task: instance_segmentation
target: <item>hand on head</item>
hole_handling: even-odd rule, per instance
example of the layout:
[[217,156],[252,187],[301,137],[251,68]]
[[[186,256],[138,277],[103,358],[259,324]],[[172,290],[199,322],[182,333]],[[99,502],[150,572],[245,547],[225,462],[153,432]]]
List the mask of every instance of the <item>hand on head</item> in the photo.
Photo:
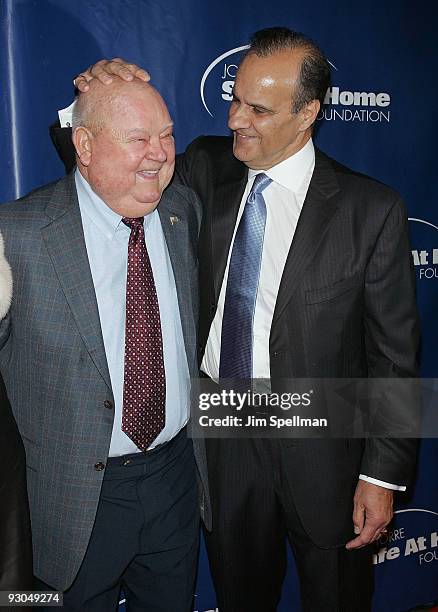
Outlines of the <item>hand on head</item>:
[[88,91],[89,87],[88,83],[94,79],[97,79],[105,85],[112,84],[114,75],[125,81],[132,81],[135,77],[145,82],[149,82],[150,78],[149,73],[135,64],[127,62],[121,58],[114,58],[110,60],[103,59],[97,62],[78,75],[73,81],[74,85],[80,92],[84,92]]

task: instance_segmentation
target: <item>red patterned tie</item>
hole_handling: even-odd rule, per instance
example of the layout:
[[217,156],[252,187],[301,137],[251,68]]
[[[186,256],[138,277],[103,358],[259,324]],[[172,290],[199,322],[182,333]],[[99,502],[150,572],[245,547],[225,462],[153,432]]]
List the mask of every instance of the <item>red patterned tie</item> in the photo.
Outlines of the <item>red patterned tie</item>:
[[138,218],[123,218],[123,222],[131,229],[128,247],[127,284],[126,291],[125,363],[123,401],[122,429],[141,450],[145,451],[165,426],[165,375],[160,316],[157,295],[151,266],[145,243],[143,217]]

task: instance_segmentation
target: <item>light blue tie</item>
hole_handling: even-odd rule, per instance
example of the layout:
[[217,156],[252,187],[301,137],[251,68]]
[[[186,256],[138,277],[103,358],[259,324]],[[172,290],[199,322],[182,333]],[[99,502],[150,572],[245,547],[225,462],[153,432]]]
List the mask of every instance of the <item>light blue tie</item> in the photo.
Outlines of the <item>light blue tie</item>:
[[266,207],[262,192],[272,181],[269,177],[262,173],[256,176],[245,206],[235,237],[230,261],[222,325],[220,362],[219,373],[221,378],[251,379],[252,375],[253,363],[253,322],[259,279],[264,235],[266,219]]

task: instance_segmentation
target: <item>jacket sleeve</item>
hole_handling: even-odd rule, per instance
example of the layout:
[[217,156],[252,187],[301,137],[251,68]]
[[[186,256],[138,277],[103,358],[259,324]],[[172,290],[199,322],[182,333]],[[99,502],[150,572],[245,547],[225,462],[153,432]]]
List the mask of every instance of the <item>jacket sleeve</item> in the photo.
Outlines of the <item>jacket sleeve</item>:
[[[378,407],[372,406],[372,435],[367,439],[360,474],[379,480],[403,486],[409,484],[414,471],[417,448],[416,434],[419,430],[420,416],[420,397],[417,356],[419,347],[419,326],[415,295],[415,282],[406,211],[401,201],[397,199],[391,207],[377,239],[366,269],[364,331],[368,368],[368,378],[373,379],[385,379],[384,401]],[[409,436],[404,439],[403,432]]]

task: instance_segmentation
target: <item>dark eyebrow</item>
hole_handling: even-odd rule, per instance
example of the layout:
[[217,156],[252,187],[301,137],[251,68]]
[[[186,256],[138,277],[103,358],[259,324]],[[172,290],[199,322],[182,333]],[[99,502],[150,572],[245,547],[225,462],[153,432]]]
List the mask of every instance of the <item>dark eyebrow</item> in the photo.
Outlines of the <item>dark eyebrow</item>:
[[268,112],[273,112],[272,109],[262,106],[264,105],[256,104],[249,104],[254,108],[258,108],[256,109],[262,110]]
[[[269,113],[273,113],[274,111],[271,109],[260,104],[247,102],[249,103],[246,103],[253,108],[260,109],[258,110],[264,111]],[[234,96],[233,97],[236,101],[240,102],[240,100],[238,96],[234,93],[234,89],[232,95]]]

